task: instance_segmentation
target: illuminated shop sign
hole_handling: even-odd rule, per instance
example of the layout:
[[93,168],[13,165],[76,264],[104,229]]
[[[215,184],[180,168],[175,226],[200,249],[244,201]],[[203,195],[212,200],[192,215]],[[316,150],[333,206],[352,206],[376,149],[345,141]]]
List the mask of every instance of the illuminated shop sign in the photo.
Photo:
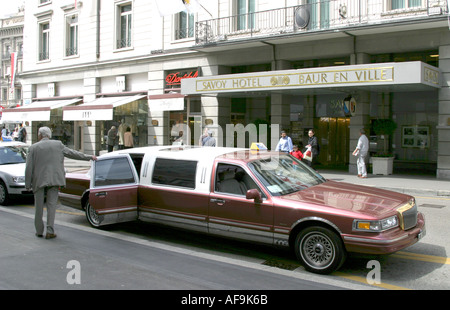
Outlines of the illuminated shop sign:
[[197,78],[199,74],[197,70],[193,70],[191,71],[186,71],[184,72],[180,71],[174,72],[167,74],[165,80],[166,84],[166,88],[177,88],[181,87],[181,79]]

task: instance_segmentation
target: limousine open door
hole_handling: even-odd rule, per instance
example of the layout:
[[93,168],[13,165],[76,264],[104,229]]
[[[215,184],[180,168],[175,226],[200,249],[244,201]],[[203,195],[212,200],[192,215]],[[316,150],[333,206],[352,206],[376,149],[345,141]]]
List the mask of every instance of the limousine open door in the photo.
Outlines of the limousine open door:
[[139,178],[129,154],[121,154],[100,158],[94,162],[91,171],[91,176],[89,198],[85,205],[86,216],[90,224],[95,227],[116,223],[136,220],[138,213],[138,205],[137,207]]

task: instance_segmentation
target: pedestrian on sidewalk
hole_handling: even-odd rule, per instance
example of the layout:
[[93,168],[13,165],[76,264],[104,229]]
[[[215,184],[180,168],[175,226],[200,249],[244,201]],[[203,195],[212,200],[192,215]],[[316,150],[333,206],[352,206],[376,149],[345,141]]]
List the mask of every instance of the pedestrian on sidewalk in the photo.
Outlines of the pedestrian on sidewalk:
[[291,138],[288,136],[287,135],[285,131],[281,131],[281,137],[275,149],[275,151],[279,151],[287,153],[289,153],[293,151],[293,144]]
[[129,127],[127,127],[126,132],[125,131],[123,140],[124,146],[125,149],[133,148],[134,146],[133,135],[132,137],[131,128]]
[[112,152],[114,148],[115,142],[116,144],[117,133],[116,126],[111,126],[111,127],[107,134],[107,144],[108,152]]
[[301,160],[303,159],[303,154],[299,149],[297,145],[293,145],[293,151],[289,153],[298,159]]
[[320,148],[317,137],[316,138],[314,129],[310,129],[308,132],[308,136],[309,136],[308,140],[308,144],[306,146],[307,150],[309,148],[311,152],[311,156],[312,158],[311,162],[309,162],[310,167],[313,168],[317,162],[317,158],[320,152]]
[[366,135],[365,136],[365,131],[364,129],[360,129],[360,137],[358,141],[357,145],[353,153],[352,154],[357,157],[357,161],[358,177],[363,178],[367,178],[367,171],[365,162],[369,149],[369,141]]
[[97,160],[96,155],[87,155],[64,146],[62,142],[58,140],[50,140],[52,133],[49,127],[41,127],[38,131],[38,142],[30,146],[26,162],[25,177],[25,186],[27,190],[33,190],[35,207],[35,228],[37,237],[43,237],[44,229],[43,218],[42,220],[44,205],[47,209],[47,227],[45,239],[55,238],[54,223],[57,204],[59,187],[65,186],[66,182],[65,178],[64,161],[64,157],[81,160]]

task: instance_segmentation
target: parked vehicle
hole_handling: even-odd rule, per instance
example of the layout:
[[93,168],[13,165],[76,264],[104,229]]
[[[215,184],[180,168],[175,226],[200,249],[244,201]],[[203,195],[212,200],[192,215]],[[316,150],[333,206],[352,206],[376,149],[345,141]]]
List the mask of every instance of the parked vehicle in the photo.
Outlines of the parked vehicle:
[[168,147],[160,146],[117,151],[100,156],[90,170],[67,174],[67,186],[60,193],[60,200],[85,210],[87,219],[93,227],[115,223],[138,220],[156,222],[221,236],[292,247],[306,269],[317,273],[326,274],[338,269],[344,261],[348,252],[383,254],[395,252],[413,244],[425,235],[425,223],[423,215],[419,212],[412,196],[384,190],[327,180],[315,171],[290,155],[278,152],[228,148]]
[[16,141],[10,141],[6,142],[0,142],[0,205],[7,205],[14,196],[28,195],[32,195],[32,191],[26,191],[25,186],[25,175],[26,157],[28,153],[28,145],[24,143]]

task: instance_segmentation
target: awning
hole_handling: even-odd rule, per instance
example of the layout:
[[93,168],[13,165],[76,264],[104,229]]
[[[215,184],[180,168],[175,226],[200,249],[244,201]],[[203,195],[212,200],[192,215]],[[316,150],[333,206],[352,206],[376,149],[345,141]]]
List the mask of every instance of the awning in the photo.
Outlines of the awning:
[[132,96],[124,96],[106,97],[98,98],[93,101],[86,103],[80,104],[82,105],[63,107],[63,121],[76,121],[99,120],[113,120],[113,109],[119,106],[138,100],[142,99],[146,97],[146,95],[136,95]]
[[148,106],[150,112],[163,111],[184,111],[184,99],[185,95],[175,94],[150,95],[148,97]]
[[4,109],[1,118],[2,122],[33,121],[50,121],[50,114],[51,110],[71,105],[81,101],[81,97],[76,99],[57,100],[41,101],[35,101],[29,104],[15,108],[10,108]]

